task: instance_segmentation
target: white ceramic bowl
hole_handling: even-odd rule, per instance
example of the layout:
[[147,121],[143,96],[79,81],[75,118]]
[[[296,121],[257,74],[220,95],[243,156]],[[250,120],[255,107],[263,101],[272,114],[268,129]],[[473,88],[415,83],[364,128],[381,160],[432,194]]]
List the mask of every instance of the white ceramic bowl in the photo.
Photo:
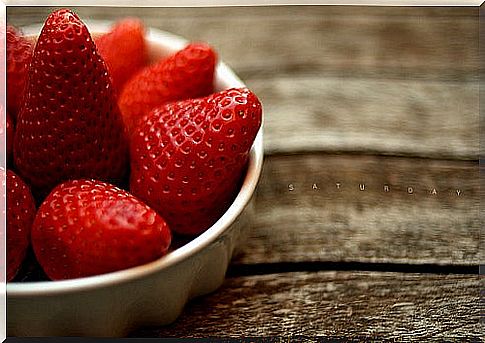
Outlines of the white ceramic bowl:
[[[174,321],[180,314],[189,299],[215,291],[222,283],[237,242],[248,227],[253,213],[253,203],[252,198],[261,172],[263,159],[263,137],[261,128],[251,149],[248,169],[241,189],[233,203],[223,216],[209,229],[188,243],[157,260],[146,265],[102,275],[72,280],[19,283],[7,283],[7,336],[72,336],[115,337],[124,336],[137,327],[165,325]],[[181,49],[188,43],[185,39],[159,30],[148,29],[147,38],[151,58],[161,57]],[[215,81],[216,91],[245,85],[225,64],[220,62],[217,67]],[[107,31],[112,23],[95,21],[85,21],[93,36]],[[36,36],[39,34],[41,26],[23,27],[24,34]]]

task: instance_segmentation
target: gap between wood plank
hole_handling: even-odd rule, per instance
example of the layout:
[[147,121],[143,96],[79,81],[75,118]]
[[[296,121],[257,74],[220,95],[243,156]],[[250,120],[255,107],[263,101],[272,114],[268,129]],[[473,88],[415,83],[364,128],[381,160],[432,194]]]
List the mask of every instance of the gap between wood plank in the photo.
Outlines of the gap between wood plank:
[[429,161],[460,162],[485,163],[485,162],[480,162],[478,156],[457,156],[452,154],[448,155],[444,154],[438,154],[434,155],[430,154],[426,155],[419,155],[403,152],[388,152],[384,151],[362,150],[355,149],[353,150],[310,150],[300,149],[302,150],[288,151],[280,151],[278,150],[266,152],[264,155],[265,159],[275,157],[279,158],[304,156],[313,157],[311,156],[320,157],[353,157],[351,156],[374,158],[372,157],[380,158],[385,157],[385,158],[408,159],[412,161],[419,161],[417,160]]
[[228,270],[226,276],[229,277],[235,277],[257,275],[277,274],[281,273],[304,272],[337,271],[370,271],[385,272],[408,273],[435,274],[452,274],[475,275],[479,274],[479,265],[450,265],[428,264],[381,263],[370,263],[350,261],[344,262],[310,261],[312,262],[283,262],[271,263],[241,264],[231,265]]

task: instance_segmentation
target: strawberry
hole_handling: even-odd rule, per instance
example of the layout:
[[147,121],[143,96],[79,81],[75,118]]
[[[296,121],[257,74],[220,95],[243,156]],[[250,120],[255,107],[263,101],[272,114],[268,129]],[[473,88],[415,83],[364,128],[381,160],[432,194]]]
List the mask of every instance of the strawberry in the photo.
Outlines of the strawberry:
[[6,36],[7,54],[6,60],[7,68],[7,102],[8,110],[14,118],[16,118],[23,101],[25,84],[28,77],[28,70],[32,55],[33,49],[33,44],[28,40],[16,29],[12,26],[7,26]]
[[3,149],[6,153],[7,160],[9,160],[12,153],[12,145],[14,134],[14,128],[13,121],[9,113],[10,112],[6,112],[6,116],[3,119],[3,114],[4,114],[2,105],[1,107],[0,105],[0,118],[2,118],[2,123],[0,123],[0,142],[6,142],[6,150]]
[[172,230],[180,234],[191,235],[197,234],[207,229],[220,217],[230,204],[238,188],[248,157],[250,149],[261,124],[262,116],[261,104],[255,94],[245,88],[227,90],[202,98],[170,103],[155,109],[143,118],[131,137],[131,169],[130,190],[165,218]]
[[11,170],[7,170],[6,177],[7,203],[7,216],[6,220],[7,224],[7,281],[11,281],[17,273],[26,255],[27,249],[29,245],[32,225],[35,217],[36,211],[34,200],[29,188],[23,180]]
[[93,180],[82,179],[68,181],[57,186],[49,195],[39,208],[32,230],[32,244],[37,259],[45,272],[51,280],[69,279],[102,274],[141,265],[152,261],[167,253],[171,239],[170,231],[165,221],[156,212],[127,192],[107,183]]
[[[7,25],[6,32],[6,36],[7,54],[6,58],[7,68],[7,94],[8,110],[6,111],[5,122],[6,127],[1,130],[2,135],[7,135],[2,137],[6,142],[6,157],[9,162],[12,155],[14,131],[14,120],[23,101],[25,83],[28,76],[27,72],[33,52],[33,44],[27,39],[13,26]],[[3,116],[3,106],[1,112]]]
[[107,33],[95,39],[95,42],[99,53],[106,63],[112,79],[113,85],[118,95],[127,80],[136,72],[146,65],[148,58],[148,53],[144,38],[145,29],[141,21],[131,18],[127,18],[120,21]]
[[87,29],[77,15],[66,9],[62,9],[52,13],[46,21],[36,44],[29,72],[25,105],[19,114],[14,142],[14,160],[19,172],[33,188],[35,193],[44,196],[56,185],[63,180],[87,177],[117,182],[122,179],[126,170],[128,148],[124,128],[105,64],[99,55]]
[[6,149],[7,155],[7,159],[9,159],[12,154],[13,146],[14,132],[15,134],[13,120],[8,111],[6,114],[6,139],[7,151]]
[[213,85],[216,55],[212,48],[205,44],[199,43],[192,43],[180,51],[157,63],[144,68],[125,84],[119,99],[119,104],[125,124],[131,133],[138,120],[152,109],[169,102],[205,96],[213,93]]

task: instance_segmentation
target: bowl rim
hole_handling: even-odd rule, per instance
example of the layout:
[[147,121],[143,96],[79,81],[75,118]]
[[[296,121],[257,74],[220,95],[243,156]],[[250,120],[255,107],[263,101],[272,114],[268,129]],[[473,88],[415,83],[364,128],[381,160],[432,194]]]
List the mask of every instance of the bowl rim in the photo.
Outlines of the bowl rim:
[[[242,186],[233,202],[223,215],[207,230],[189,242],[156,260],[146,264],[122,270],[94,276],[67,280],[30,282],[9,282],[6,286],[7,298],[20,298],[38,296],[48,296],[72,293],[91,290],[130,282],[163,271],[191,257],[210,245],[221,237],[242,212],[251,199],[258,183],[262,169],[264,152],[263,147],[263,121],[250,151],[249,162]],[[147,28],[146,37],[147,45],[156,44],[169,53],[182,49],[189,41],[187,39],[165,31],[153,28]],[[224,62],[218,61],[215,74],[215,85],[216,91],[234,87],[247,87]],[[114,22],[102,20],[84,20],[91,34],[107,32]],[[37,36],[41,30],[42,24],[28,25],[21,28],[25,35]]]

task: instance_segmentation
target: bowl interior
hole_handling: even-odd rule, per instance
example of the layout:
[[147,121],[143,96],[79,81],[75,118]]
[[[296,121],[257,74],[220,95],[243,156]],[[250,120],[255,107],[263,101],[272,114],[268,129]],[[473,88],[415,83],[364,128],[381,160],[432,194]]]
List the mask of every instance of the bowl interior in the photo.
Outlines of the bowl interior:
[[[207,230],[184,245],[170,252],[159,259],[144,265],[100,275],[76,279],[57,281],[23,282],[17,282],[7,283],[7,296],[12,297],[39,296],[43,295],[47,296],[80,291],[85,291],[92,288],[105,287],[124,282],[160,271],[182,261],[206,247],[216,240],[234,221],[242,211],[252,197],[261,173],[263,158],[263,130],[261,126],[251,150],[247,171],[241,188],[234,201],[222,217]],[[189,42],[185,39],[167,32],[151,28],[147,30],[146,38],[151,61],[161,58],[181,49]],[[220,61],[216,67],[215,82],[215,90],[219,91],[234,87],[244,87],[244,84],[225,63]],[[90,21],[85,22],[93,37],[108,31],[113,22],[101,21]],[[42,25],[34,25],[21,28],[25,34],[34,39],[40,32]]]

